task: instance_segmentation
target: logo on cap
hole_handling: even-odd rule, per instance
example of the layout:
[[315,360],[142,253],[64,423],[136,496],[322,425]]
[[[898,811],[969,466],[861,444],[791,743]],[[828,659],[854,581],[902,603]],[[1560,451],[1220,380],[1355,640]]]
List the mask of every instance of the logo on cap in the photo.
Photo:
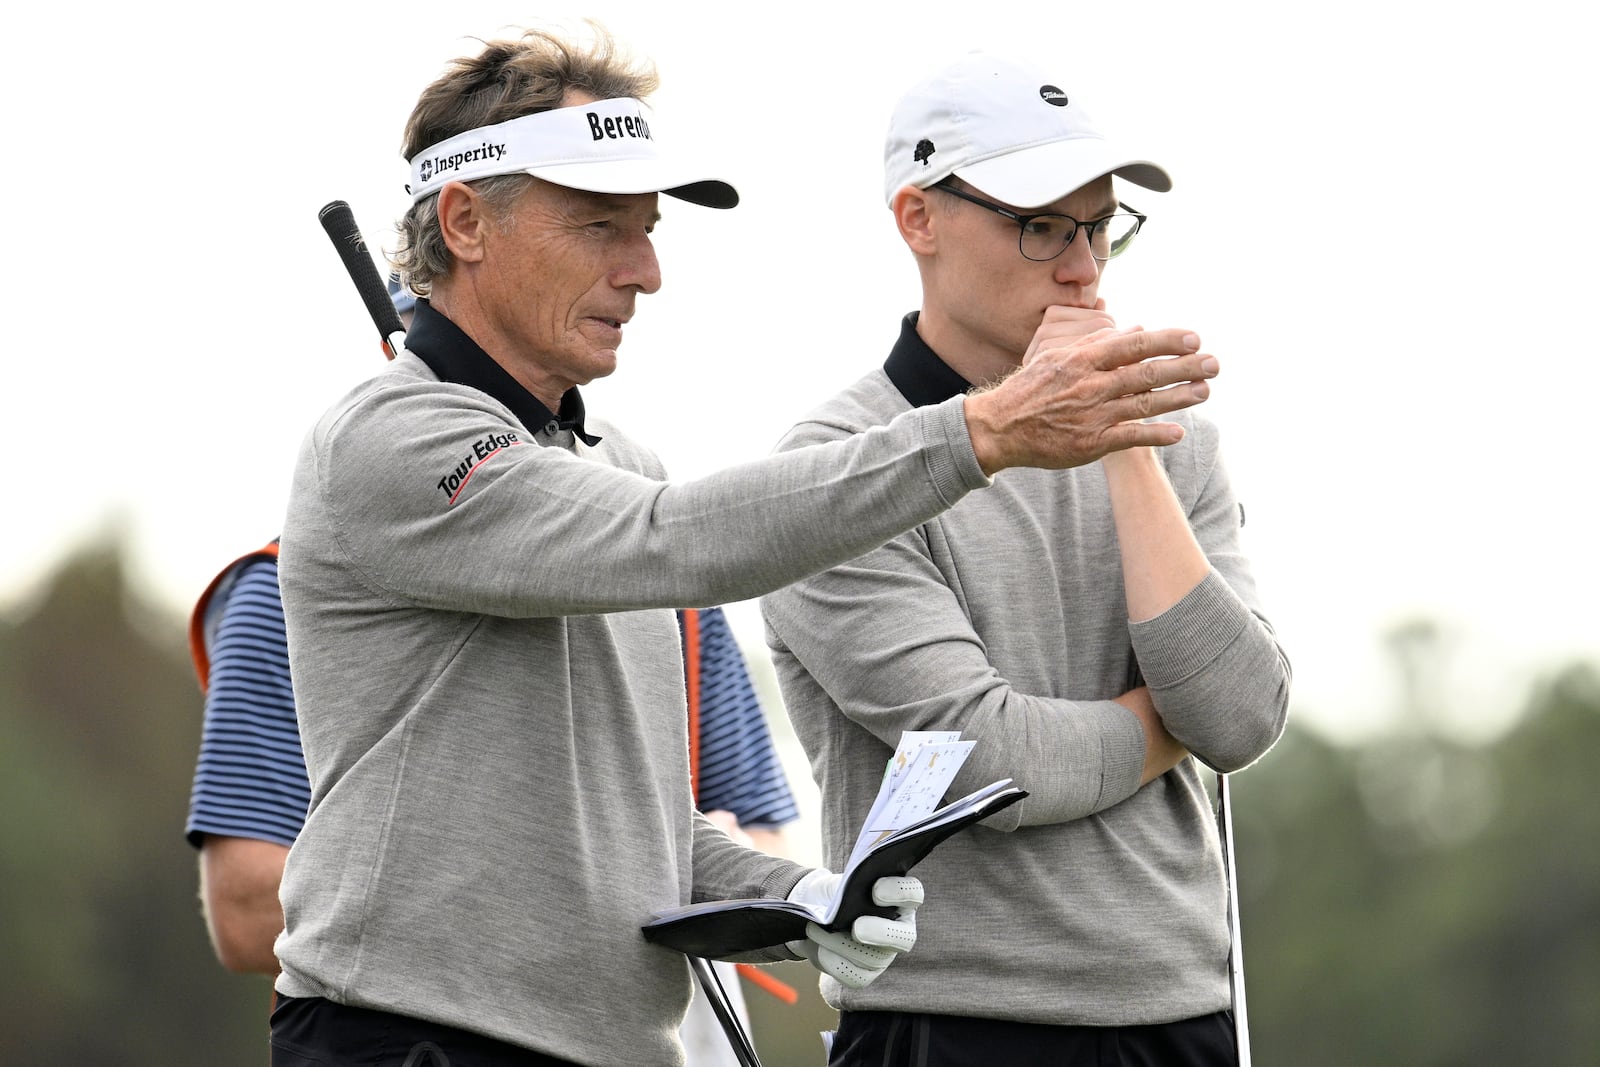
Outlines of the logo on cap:
[[1066,94],[1057,87],[1050,85],[1044,85],[1039,89],[1039,94],[1044,101],[1058,107],[1068,106],[1069,100]]
[[920,162],[925,166],[929,166],[929,160],[936,150],[932,142],[927,139],[921,139],[915,147],[913,156],[914,162]]

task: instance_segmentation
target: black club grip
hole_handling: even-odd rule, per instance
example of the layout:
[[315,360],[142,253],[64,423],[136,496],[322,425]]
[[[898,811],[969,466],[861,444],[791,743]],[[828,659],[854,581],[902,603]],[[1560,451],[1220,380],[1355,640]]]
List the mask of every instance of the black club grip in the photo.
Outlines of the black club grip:
[[344,264],[382,339],[386,342],[392,334],[405,332],[405,328],[394,306],[383,279],[370,253],[349,206],[344,200],[334,200],[319,210],[318,218]]

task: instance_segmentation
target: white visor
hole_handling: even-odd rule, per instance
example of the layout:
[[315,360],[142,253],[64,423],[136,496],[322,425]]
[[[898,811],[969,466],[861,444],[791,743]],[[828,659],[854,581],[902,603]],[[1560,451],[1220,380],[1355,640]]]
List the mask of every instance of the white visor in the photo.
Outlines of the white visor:
[[707,207],[730,208],[738,203],[738,193],[729,183],[708,177],[702,170],[663,157],[653,136],[645,106],[637,99],[618,98],[548,110],[465,132],[427,148],[411,160],[410,192],[414,203],[438,192],[446,182],[474,180],[504,174],[525,173],[565,187],[594,192],[628,194],[660,192]]

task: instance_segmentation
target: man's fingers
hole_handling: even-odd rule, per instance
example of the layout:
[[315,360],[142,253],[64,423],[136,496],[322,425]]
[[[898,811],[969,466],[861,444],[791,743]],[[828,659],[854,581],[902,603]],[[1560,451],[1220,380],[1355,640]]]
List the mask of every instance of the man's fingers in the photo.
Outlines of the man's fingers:
[[1102,444],[1107,445],[1106,453],[1139,447],[1163,447],[1178,443],[1184,436],[1184,429],[1176,423],[1165,423],[1125,422],[1109,428],[1102,437]]
[[1176,442],[1183,435],[1176,425],[1157,429],[1120,428],[1204,402],[1211,395],[1208,380],[1221,371],[1216,357],[1199,351],[1199,335],[1181,328],[1150,330],[1134,328],[1042,343],[1033,360],[992,388],[969,395],[966,412],[975,453],[983,470],[990,475],[1013,465],[1061,469],[1093,462],[1108,452],[1138,445],[1160,446]]
[[875,904],[886,906],[920,905],[924,900],[924,891],[921,881],[911,876],[890,876],[877,879],[872,886],[871,896]]
[[1114,330],[1116,326],[1114,319],[1105,312],[1104,300],[1098,300],[1094,308],[1084,308],[1067,305],[1055,305],[1048,307],[1025,352],[1021,364],[1025,365],[1035,359],[1040,352],[1069,346]]
[[847,932],[826,930],[815,924],[808,924],[807,931],[808,939],[817,944],[822,951],[830,952],[865,970],[881,970],[897,955],[905,949],[862,942]]
[[1137,327],[1094,339],[1087,343],[1074,347],[1074,351],[1086,352],[1093,366],[1099,370],[1107,371],[1163,356],[1186,356],[1199,352],[1200,340],[1194,332],[1178,328],[1155,330],[1145,330]]
[[1114,319],[1106,312],[1104,301],[1100,299],[1092,309],[1068,305],[1053,305],[1046,308],[1041,320],[1040,330],[1047,330],[1058,324],[1091,326],[1096,329],[1115,325]]
[[913,916],[897,919],[891,919],[879,916],[862,916],[855,921],[852,927],[853,940],[861,944],[897,952],[909,952],[914,946],[918,937]]
[[[1197,353],[1179,357],[1154,358],[1105,372],[1100,388],[1105,399],[1148,393],[1184,383],[1204,383],[1221,371],[1215,356]],[[1157,414],[1160,409],[1153,409],[1143,414]]]
[[1111,410],[1119,413],[1131,411],[1127,418],[1118,421],[1142,420],[1196,406],[1210,397],[1210,385],[1203,380],[1130,395],[1112,403]]
[[831,976],[850,988],[863,988],[877,978],[883,972],[884,966],[862,967],[843,957],[825,948],[817,946],[813,963],[818,969]]

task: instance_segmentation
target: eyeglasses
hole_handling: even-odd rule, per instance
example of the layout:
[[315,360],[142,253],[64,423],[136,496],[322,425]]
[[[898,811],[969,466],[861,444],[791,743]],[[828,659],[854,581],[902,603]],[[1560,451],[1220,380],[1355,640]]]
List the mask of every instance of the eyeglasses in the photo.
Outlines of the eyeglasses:
[[1043,262],[1055,259],[1071,245],[1080,228],[1087,231],[1091,254],[1096,261],[1103,263],[1125,251],[1148,217],[1118,202],[1119,213],[1084,222],[1060,213],[1020,214],[993,202],[969,194],[948,184],[939,183],[932,186],[1019,223],[1018,247],[1022,255],[1029,260]]

